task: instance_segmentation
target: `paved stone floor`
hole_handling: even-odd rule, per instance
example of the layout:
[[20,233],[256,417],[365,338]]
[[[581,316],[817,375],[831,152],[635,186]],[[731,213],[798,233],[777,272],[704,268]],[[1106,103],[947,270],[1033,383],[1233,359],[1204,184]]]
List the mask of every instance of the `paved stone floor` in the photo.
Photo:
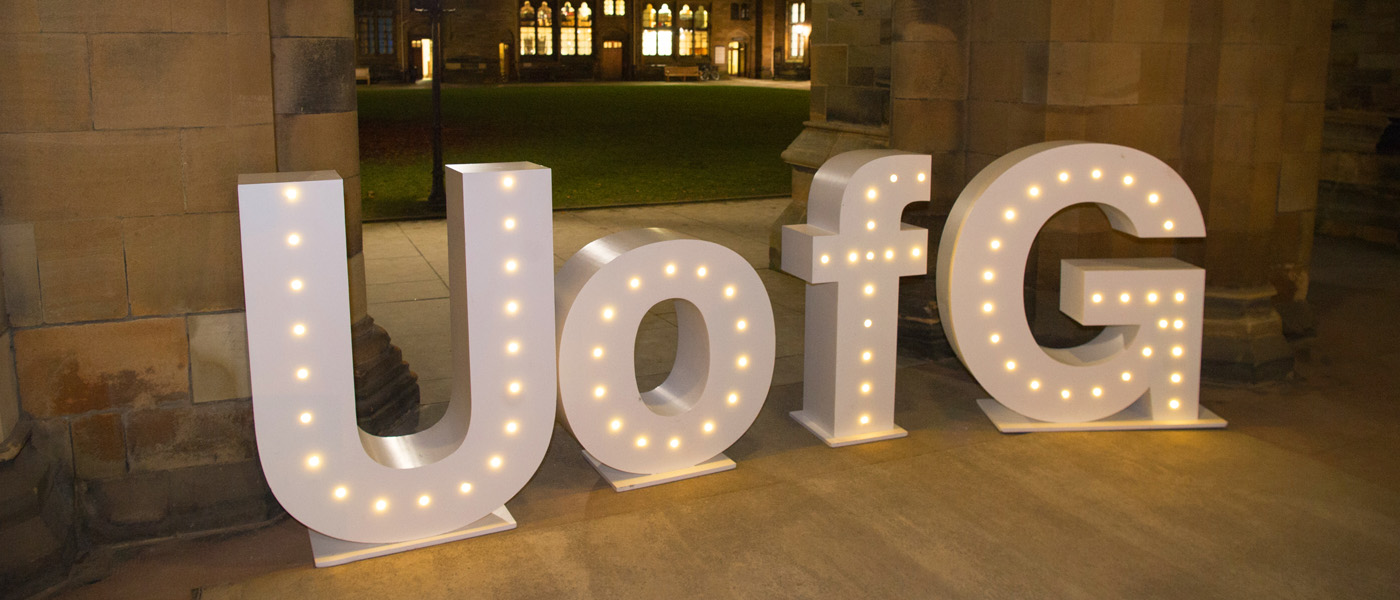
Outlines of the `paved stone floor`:
[[[158,544],[113,567],[107,579],[65,593],[66,598],[187,598],[214,599],[311,598],[873,597],[1078,598],[1371,598],[1400,596],[1400,346],[1400,254],[1327,238],[1317,239],[1309,298],[1317,313],[1318,336],[1301,351],[1295,379],[1252,387],[1205,384],[1201,402],[1231,422],[1223,431],[998,434],[973,403],[983,393],[956,361],[900,361],[896,421],[911,432],[904,439],[831,450],[786,416],[800,406],[802,285],[767,269],[766,227],[786,201],[776,200],[556,213],[555,266],[585,243],[613,231],[644,226],[667,227],[732,247],[759,269],[773,301],[779,334],[774,384],[754,427],[726,453],[739,464],[733,471],[625,493],[614,493],[585,462],[571,436],[558,427],[543,467],[509,507],[521,525],[514,531],[328,569],[313,568],[304,528],[290,519],[249,533]],[[445,229],[441,221],[367,225],[365,236],[371,314],[389,330],[420,378],[428,421],[447,399]],[[663,349],[674,345],[673,316],[660,309],[644,324],[641,341],[659,350],[638,361],[639,382],[656,381],[670,365]]]

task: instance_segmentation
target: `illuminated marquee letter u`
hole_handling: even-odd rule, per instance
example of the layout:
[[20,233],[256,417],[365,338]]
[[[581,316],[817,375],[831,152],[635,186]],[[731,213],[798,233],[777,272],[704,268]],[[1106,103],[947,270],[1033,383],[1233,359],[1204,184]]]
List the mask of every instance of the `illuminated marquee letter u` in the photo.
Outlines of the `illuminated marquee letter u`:
[[1144,152],[1116,145],[1075,142],[1051,142],[1024,147],[997,160],[972,179],[952,209],[939,248],[937,276],[938,304],[947,337],[963,362],[996,402],[982,400],[982,407],[1002,431],[1222,427],[1225,423],[1198,405],[1204,270],[1173,258],[1079,259],[1062,261],[1061,310],[1084,325],[1106,326],[1097,338],[1079,347],[1060,349],[1039,347],[1029,328],[1022,296],[1026,261],[1039,229],[1057,212],[1077,203],[1093,203],[1105,212],[1112,228],[1140,238],[1204,237],[1206,227],[1189,186],[1166,164]]
[[[241,176],[239,190],[246,305],[255,426],[262,465],[272,491],[289,514],[333,542],[313,536],[313,545],[347,542],[394,545],[380,554],[507,528],[515,524],[502,505],[522,488],[540,465],[552,433],[555,393],[551,187],[550,170],[528,163],[448,167],[448,230],[454,376],[451,401],[442,420],[420,433],[380,438],[356,426],[342,183],[333,171]],[[342,552],[328,564],[321,546],[316,548],[318,566],[353,560],[372,550],[339,544]]]

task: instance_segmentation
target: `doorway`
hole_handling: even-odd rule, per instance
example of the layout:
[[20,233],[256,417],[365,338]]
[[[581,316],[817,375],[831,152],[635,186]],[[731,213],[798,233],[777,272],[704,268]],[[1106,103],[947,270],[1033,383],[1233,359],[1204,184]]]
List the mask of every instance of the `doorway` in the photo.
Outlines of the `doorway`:
[[424,38],[417,41],[415,45],[421,47],[421,67],[422,79],[428,80],[434,78],[434,66],[432,58],[433,57],[432,42],[431,38]]
[[604,80],[614,81],[622,79],[622,62],[623,52],[622,48],[623,44],[621,41],[607,40],[603,42],[601,57],[601,78]]
[[744,42],[732,41],[728,45],[726,54],[727,74],[734,76],[744,76],[745,70],[746,51]]
[[511,45],[504,43],[498,43],[498,50],[499,72],[500,81],[505,82],[509,80],[511,67],[510,62],[513,58],[514,54],[511,50]]

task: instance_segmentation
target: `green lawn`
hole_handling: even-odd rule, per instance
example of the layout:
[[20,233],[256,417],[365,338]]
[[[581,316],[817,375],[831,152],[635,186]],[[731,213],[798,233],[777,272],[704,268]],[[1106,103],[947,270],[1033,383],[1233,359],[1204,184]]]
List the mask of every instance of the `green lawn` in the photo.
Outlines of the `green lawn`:
[[[808,91],[717,85],[694,86],[581,85],[449,88],[443,90],[445,159],[447,163],[531,161],[553,169],[555,207],[571,207],[660,202],[789,194],[791,174],[779,155],[801,130],[808,111]],[[358,92],[364,217],[368,219],[426,214],[425,198],[430,188],[430,94],[426,88],[360,88]]]

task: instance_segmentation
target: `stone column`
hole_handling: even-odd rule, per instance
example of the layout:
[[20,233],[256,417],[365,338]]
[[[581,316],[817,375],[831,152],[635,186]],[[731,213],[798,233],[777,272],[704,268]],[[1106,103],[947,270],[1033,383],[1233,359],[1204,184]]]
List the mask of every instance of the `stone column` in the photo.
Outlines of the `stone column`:
[[1291,371],[1294,356],[1284,337],[1284,323],[1277,306],[1306,323],[1307,278],[1316,203],[1332,3],[1296,1],[1282,5],[1291,10],[1281,14],[1277,3],[1256,0],[1196,1],[1191,4],[1190,45],[1186,69],[1186,108],[1182,139],[1184,158],[1181,171],[1200,201],[1207,218],[1208,236],[1203,243],[1182,244],[1181,254],[1207,268],[1204,375],[1249,381],[1279,378]]
[[41,449],[30,443],[30,422],[22,422],[12,342],[12,333],[2,287],[0,287],[0,477],[10,488],[2,490],[8,500],[0,505],[0,537],[10,546],[5,553],[7,560],[0,560],[0,587],[16,597],[37,593],[61,580],[69,568],[78,548],[74,534],[72,479],[62,461],[48,461]]
[[[947,217],[968,176],[964,148],[966,138],[969,40],[966,31],[970,8],[968,0],[929,2],[914,0],[894,0],[892,19],[891,117],[890,146],[895,148],[928,154],[932,156],[931,202],[907,208],[903,221],[929,229],[930,249],[935,248]],[[901,278],[899,321],[899,344],[902,349],[919,356],[951,356],[951,350],[944,336],[936,301],[935,274],[936,252],[928,252],[927,276]]]
[[813,27],[809,48],[812,60],[810,120],[804,123],[805,129],[782,154],[783,160],[792,166],[792,202],[770,227],[770,265],[776,269],[781,263],[781,229],[785,225],[805,222],[807,196],[815,170],[830,157],[850,150],[888,147],[890,114],[890,49],[888,45],[892,0],[878,0],[858,5],[830,0],[815,0],[807,5]]
[[[966,181],[999,156],[1023,146],[1048,140],[1082,140],[1120,144],[1144,150],[1176,168],[1192,187],[1205,213],[1209,235],[1204,241],[1143,241],[1112,231],[1100,210],[1083,205],[1056,215],[1039,234],[1026,272],[1027,305],[1036,337],[1048,345],[1073,345],[1094,334],[1058,312],[1059,264],[1063,258],[1108,256],[1178,256],[1208,269],[1205,374],[1220,378],[1251,380],[1279,377],[1290,371],[1292,356],[1279,310],[1292,317],[1292,331],[1306,331],[1308,319],[1305,302],[1320,143],[1330,3],[1311,0],[961,0],[893,0],[889,35],[871,43],[869,21],[881,8],[818,2],[813,8],[811,121],[783,156],[794,166],[794,202],[773,227],[805,220],[805,196],[813,170],[832,154],[885,141],[889,146],[934,156],[932,203],[911,209],[904,220],[930,228],[935,241],[950,207]],[[911,278],[903,283],[901,297],[901,346],[929,356],[946,352],[932,289]],[[877,70],[872,83],[862,70],[884,48],[892,53],[887,88]],[[771,255],[775,265],[780,251],[775,233]]]
[[[12,342],[12,333],[5,302],[3,286],[0,286],[0,462],[12,459],[24,441],[15,436],[20,416],[19,401]],[[0,258],[0,265],[4,264],[3,258]]]
[[333,169],[344,178],[347,247],[356,384],[356,406],[362,427],[374,434],[410,433],[417,423],[418,390],[415,376],[402,359],[401,351],[390,343],[389,334],[367,314],[361,223],[361,207],[356,96],[353,74],[355,55],[353,3],[348,0],[272,0],[269,5],[272,58],[274,119],[278,171],[304,171]]
[[1350,237],[1400,248],[1400,179],[1395,174],[1400,172],[1400,41],[1400,3],[1387,0],[1337,0],[1334,9],[1326,106],[1327,111],[1317,217],[1319,233]]

